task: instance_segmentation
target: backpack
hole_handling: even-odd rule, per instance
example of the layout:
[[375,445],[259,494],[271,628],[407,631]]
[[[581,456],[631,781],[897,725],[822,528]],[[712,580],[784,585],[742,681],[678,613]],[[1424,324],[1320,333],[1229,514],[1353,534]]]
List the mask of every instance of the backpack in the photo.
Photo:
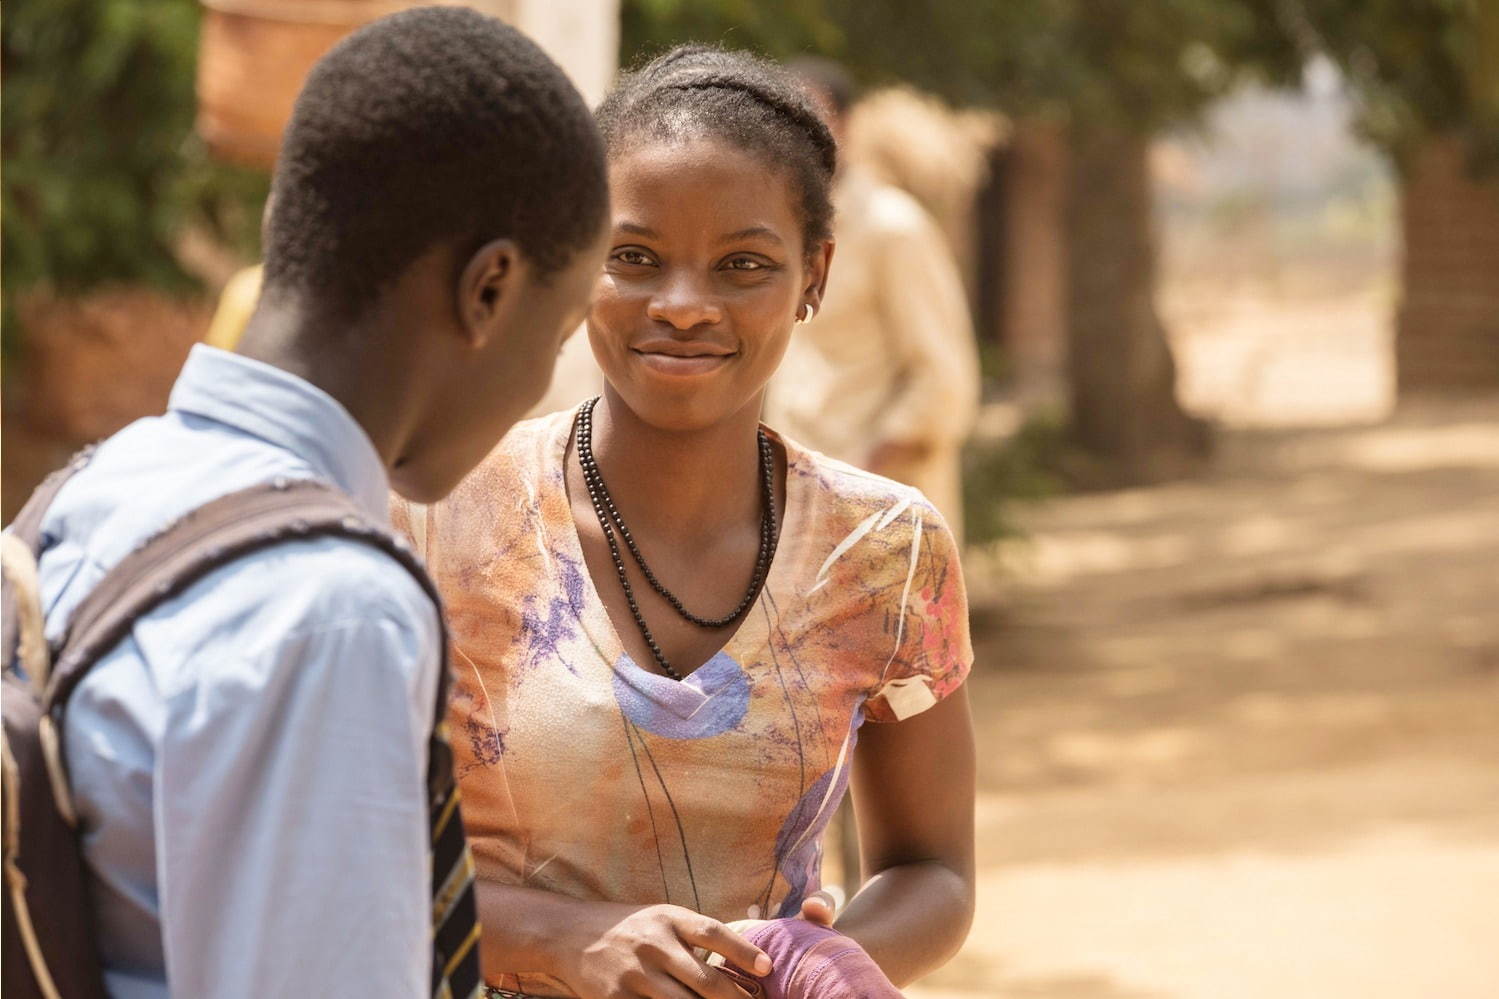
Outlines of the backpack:
[[[35,567],[42,551],[41,526],[46,510],[66,482],[89,461],[86,451],[41,484],[3,536],[3,718],[3,947],[0,988],[6,999],[103,999],[105,993],[93,928],[83,857],[60,738],[68,698],[96,661],[128,634],[137,619],[209,573],[237,559],[280,542],[322,536],[339,536],[378,547],[405,567],[441,609],[435,588],[408,545],[368,519],[343,493],[312,479],[278,479],[223,496],[187,513],[121,560],[77,606],[61,638],[48,647]],[[438,686],[437,722],[441,721],[447,688],[445,668]],[[442,764],[451,765],[451,758],[430,761],[429,785]],[[446,662],[445,630],[441,661]]]

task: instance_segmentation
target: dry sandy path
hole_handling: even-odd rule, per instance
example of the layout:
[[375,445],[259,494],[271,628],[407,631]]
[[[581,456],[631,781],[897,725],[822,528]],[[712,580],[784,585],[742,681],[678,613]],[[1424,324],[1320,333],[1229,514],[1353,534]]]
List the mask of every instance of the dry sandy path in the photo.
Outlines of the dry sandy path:
[[1237,432],[1226,439],[1219,470],[1206,479],[1157,488],[1061,498],[1025,514],[1031,540],[1002,553],[1003,573],[980,557],[973,562],[980,664],[971,688],[980,729],[980,912],[970,942],[954,963],[908,994],[921,999],[1499,999],[1499,405],[1498,401],[1414,404],[1381,427],[1297,433]]

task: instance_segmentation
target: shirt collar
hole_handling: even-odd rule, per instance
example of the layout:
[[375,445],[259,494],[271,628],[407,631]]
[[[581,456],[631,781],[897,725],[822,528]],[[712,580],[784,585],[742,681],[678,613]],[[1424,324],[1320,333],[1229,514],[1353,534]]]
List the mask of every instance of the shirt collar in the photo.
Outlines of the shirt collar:
[[170,410],[195,414],[243,431],[290,452],[308,463],[317,477],[325,478],[351,496],[368,516],[385,525],[387,519],[389,481],[381,459],[364,430],[337,400],[311,383],[278,367],[201,344],[195,345],[171,392]]

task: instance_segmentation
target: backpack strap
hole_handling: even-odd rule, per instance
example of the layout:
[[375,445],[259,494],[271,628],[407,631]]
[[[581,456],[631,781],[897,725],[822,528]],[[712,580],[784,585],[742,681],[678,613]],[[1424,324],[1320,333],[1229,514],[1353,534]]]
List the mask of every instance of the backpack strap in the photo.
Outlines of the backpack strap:
[[0,566],[6,588],[4,594],[4,636],[12,658],[5,666],[18,665],[38,699],[43,693],[51,671],[45,634],[45,621],[41,605],[37,564],[31,549],[11,532],[0,533]]
[[[448,692],[447,635],[436,588],[407,544],[364,514],[349,498],[329,486],[312,480],[279,479],[220,497],[188,513],[119,561],[82,600],[53,650],[56,664],[40,696],[11,699],[20,676],[5,675],[5,945],[6,995],[10,995],[13,967],[27,966],[43,997],[104,995],[93,956],[94,939],[88,922],[49,910],[38,901],[45,896],[79,903],[68,910],[75,917],[87,907],[76,845],[62,846],[78,825],[59,737],[68,698],[95,663],[129,633],[136,620],[220,567],[279,542],[330,536],[358,541],[384,551],[405,568],[431,598],[439,626],[440,666],[433,728],[428,741],[428,812],[437,815],[438,791],[452,787],[452,757],[440,729]],[[6,573],[12,571],[13,554],[27,554],[40,545],[42,516],[67,478],[86,462],[86,456],[40,488],[6,538]],[[25,883],[26,852],[38,843],[36,871],[51,880]],[[73,858],[48,865],[49,848]],[[62,952],[49,952],[49,940],[64,942]],[[35,994],[20,977],[19,995]],[[35,813],[22,829],[21,811]],[[39,932],[29,932],[34,913]],[[26,737],[20,743],[11,737],[18,731]],[[7,641],[12,630],[7,606]],[[7,603],[15,587],[6,585]]]
[[20,538],[32,551],[34,556],[39,556],[42,523],[48,510],[60,491],[75,474],[87,466],[96,449],[90,445],[74,455],[67,464],[48,475],[36,489],[6,530]]
[[231,493],[193,510],[128,555],[104,576],[81,602],[54,648],[54,666],[43,706],[48,713],[56,715],[96,660],[120,642],[139,618],[215,570],[260,549],[286,541],[325,536],[343,537],[382,549],[405,568],[439,608],[440,602],[435,586],[406,542],[371,521],[347,496],[320,481],[279,479]]
[[[53,472],[37,487],[6,531],[7,538],[5,563],[9,586],[5,587],[0,604],[0,668],[9,669],[20,651],[26,653],[24,666],[34,684],[46,684],[46,661],[27,634],[40,603],[31,602],[37,595],[35,585],[35,564],[40,557],[42,525],[47,512],[61,490],[74,475],[89,463],[94,449],[89,447],[75,455],[64,467]],[[27,636],[26,648],[22,647],[23,634]]]

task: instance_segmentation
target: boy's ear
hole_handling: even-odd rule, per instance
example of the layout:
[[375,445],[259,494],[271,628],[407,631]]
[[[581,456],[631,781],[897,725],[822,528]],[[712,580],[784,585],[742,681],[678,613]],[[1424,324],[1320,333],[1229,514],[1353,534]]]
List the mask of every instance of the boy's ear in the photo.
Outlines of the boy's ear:
[[463,268],[456,293],[459,324],[465,339],[472,348],[483,348],[499,332],[502,317],[513,307],[526,267],[524,258],[513,238],[500,238],[485,244],[473,254]]

